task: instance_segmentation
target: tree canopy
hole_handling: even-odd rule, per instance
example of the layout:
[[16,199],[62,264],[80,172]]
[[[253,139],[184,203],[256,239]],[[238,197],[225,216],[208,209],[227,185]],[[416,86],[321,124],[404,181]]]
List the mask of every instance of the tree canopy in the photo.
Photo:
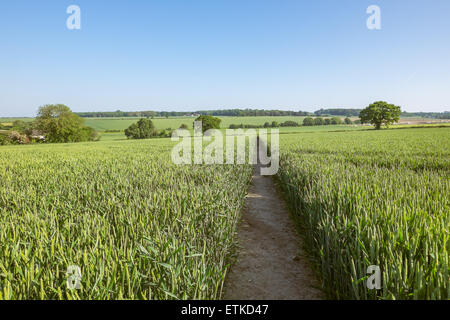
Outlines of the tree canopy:
[[375,126],[375,129],[379,130],[382,125],[388,126],[399,121],[399,119],[401,112],[401,107],[393,105],[383,101],[378,101],[373,103],[366,108],[361,111],[360,114],[361,123],[369,123]]
[[47,142],[52,142],[56,143],[61,142],[78,142],[95,140],[97,137],[95,130],[89,127],[84,126],[84,120],[72,112],[69,107],[62,104],[57,104],[55,105],[45,105],[40,107],[36,118],[36,122],[33,126],[44,135]]
[[304,118],[303,122],[303,126],[313,126],[314,124],[314,119],[310,117],[305,117],[307,118]]
[[125,134],[130,140],[130,138],[135,139],[145,139],[150,138],[158,134],[153,123],[150,119],[142,118],[136,123],[134,123],[130,125],[126,130],[125,128]]
[[324,125],[324,119],[320,117],[318,117],[314,119],[314,125]]
[[195,119],[195,121],[201,121],[202,123],[202,131],[203,133],[210,129],[220,129],[220,127],[221,119],[208,115],[202,115]]

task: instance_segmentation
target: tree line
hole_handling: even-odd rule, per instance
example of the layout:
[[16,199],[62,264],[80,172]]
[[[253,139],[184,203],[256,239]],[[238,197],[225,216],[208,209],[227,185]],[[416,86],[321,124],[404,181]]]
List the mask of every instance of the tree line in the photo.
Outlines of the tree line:
[[140,117],[144,118],[161,117],[171,117],[194,116],[208,115],[211,116],[279,116],[306,116],[310,114],[309,112],[301,111],[268,110],[252,109],[227,109],[223,110],[209,110],[199,111],[179,112],[173,111],[169,112],[163,111],[133,111],[131,112],[118,110],[113,112],[77,112],[76,114],[81,117]]
[[[181,112],[173,111],[169,112],[165,111],[121,111],[119,110],[111,112],[76,112],[77,115],[84,118],[95,117],[119,117],[153,118],[157,117],[161,118],[174,117],[198,116],[202,115],[219,116],[249,117],[252,116],[325,116],[358,117],[362,109],[337,108],[327,109],[323,109],[323,108],[312,113],[304,111],[267,110],[257,109],[233,109],[198,111],[193,111]],[[406,117],[420,117],[440,119],[450,119],[450,114],[449,110],[444,112],[401,112],[401,116]]]

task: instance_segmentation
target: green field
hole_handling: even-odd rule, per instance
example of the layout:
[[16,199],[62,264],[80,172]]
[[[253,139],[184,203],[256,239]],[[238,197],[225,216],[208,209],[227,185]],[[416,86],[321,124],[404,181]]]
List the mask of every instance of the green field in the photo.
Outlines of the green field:
[[[2,147],[0,161],[0,299],[198,299],[219,298],[233,242],[233,237],[251,172],[251,166],[190,166],[178,167],[170,162],[170,151],[173,145],[167,138],[143,141],[127,141],[50,145]],[[69,265],[79,265],[83,275],[83,290],[68,290],[66,271]]]
[[[308,248],[315,258],[318,272],[322,278],[329,296],[336,298],[355,299],[448,299],[450,295],[449,277],[450,213],[449,209],[450,179],[450,128],[417,129],[323,133],[319,132],[313,135],[282,135],[279,181],[288,198],[292,209],[305,232]],[[364,284],[367,266],[376,265],[381,268],[383,285],[380,291],[368,290]]]
[[[112,130],[123,130],[133,123],[137,122],[140,118],[85,118],[85,124],[99,131]],[[304,117],[293,117],[287,116],[285,117],[218,117],[222,120],[221,125],[222,128],[228,128],[230,124],[243,124],[262,125],[266,122],[276,121],[280,123],[286,121],[295,121],[302,124]],[[194,117],[173,117],[171,118],[156,118],[152,119],[157,129],[165,129],[169,128],[174,129],[180,128],[181,124],[185,124],[191,127],[195,119]]]
[[[104,133],[100,142],[69,144],[0,146],[0,299],[217,299],[222,297],[222,288],[233,252],[236,228],[251,175],[250,165],[173,165],[169,154],[174,144],[170,139],[125,140],[122,133]],[[344,299],[449,299],[449,274],[450,216],[448,195],[450,191],[450,128],[398,129],[375,131],[366,127],[324,126],[320,127],[282,128],[280,139],[280,169],[277,178],[305,240],[311,259],[329,297]],[[384,289],[370,292],[365,286],[366,270],[369,265],[379,265],[382,271]],[[68,290],[66,270],[71,264],[80,266],[83,274],[81,290]]]

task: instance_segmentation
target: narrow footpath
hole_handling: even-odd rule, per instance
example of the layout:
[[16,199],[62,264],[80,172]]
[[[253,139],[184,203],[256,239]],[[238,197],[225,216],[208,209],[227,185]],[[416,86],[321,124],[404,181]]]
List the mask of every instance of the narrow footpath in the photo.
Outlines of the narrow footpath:
[[238,236],[239,248],[237,261],[231,268],[225,283],[224,299],[228,300],[259,299],[266,300],[270,299],[281,300],[324,299],[323,293],[318,289],[320,285],[308,264],[301,247],[301,239],[298,235],[286,204],[271,176],[259,176],[259,166],[255,166],[252,182],[246,199],[242,220],[238,229]]

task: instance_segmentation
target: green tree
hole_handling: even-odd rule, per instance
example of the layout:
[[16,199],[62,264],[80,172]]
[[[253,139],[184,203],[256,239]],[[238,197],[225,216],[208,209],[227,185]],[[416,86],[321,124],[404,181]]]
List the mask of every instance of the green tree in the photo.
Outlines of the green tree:
[[342,123],[342,121],[340,117],[332,117],[330,121],[332,125],[338,125]]
[[145,139],[150,138],[158,134],[157,133],[157,132],[152,121],[150,119],[142,118],[136,123],[134,123],[130,125],[126,130],[125,128],[125,135],[126,135],[128,139]]
[[220,127],[221,119],[208,115],[202,115],[195,119],[195,121],[201,121],[202,123],[202,132],[205,133],[205,131],[209,130],[210,129],[220,129]]
[[324,119],[324,125],[330,125],[331,124],[331,120],[329,118],[325,118],[327,119]]
[[347,116],[344,120],[345,124],[349,125],[354,123],[353,122],[349,117],[348,118]]
[[303,126],[314,126],[314,119],[310,117],[305,117],[307,118],[304,118],[303,122]]
[[279,123],[277,121],[273,121],[271,125],[271,127],[275,128],[278,127],[279,127]]
[[360,114],[361,123],[369,123],[375,126],[375,130],[379,130],[383,124],[387,127],[391,124],[398,123],[401,111],[401,107],[393,105],[383,101],[378,101],[373,103],[366,108],[361,111]]
[[324,119],[320,117],[316,118],[314,120],[314,125],[324,125]]
[[88,127],[84,126],[84,120],[72,112],[69,107],[61,104],[54,105],[45,105],[40,107],[36,119],[35,128],[45,135],[46,141],[55,143],[62,142],[74,142],[89,141],[94,140],[93,129],[87,129]]
[[286,121],[280,124],[281,127],[296,127],[300,125],[297,122],[288,120],[289,121]]

